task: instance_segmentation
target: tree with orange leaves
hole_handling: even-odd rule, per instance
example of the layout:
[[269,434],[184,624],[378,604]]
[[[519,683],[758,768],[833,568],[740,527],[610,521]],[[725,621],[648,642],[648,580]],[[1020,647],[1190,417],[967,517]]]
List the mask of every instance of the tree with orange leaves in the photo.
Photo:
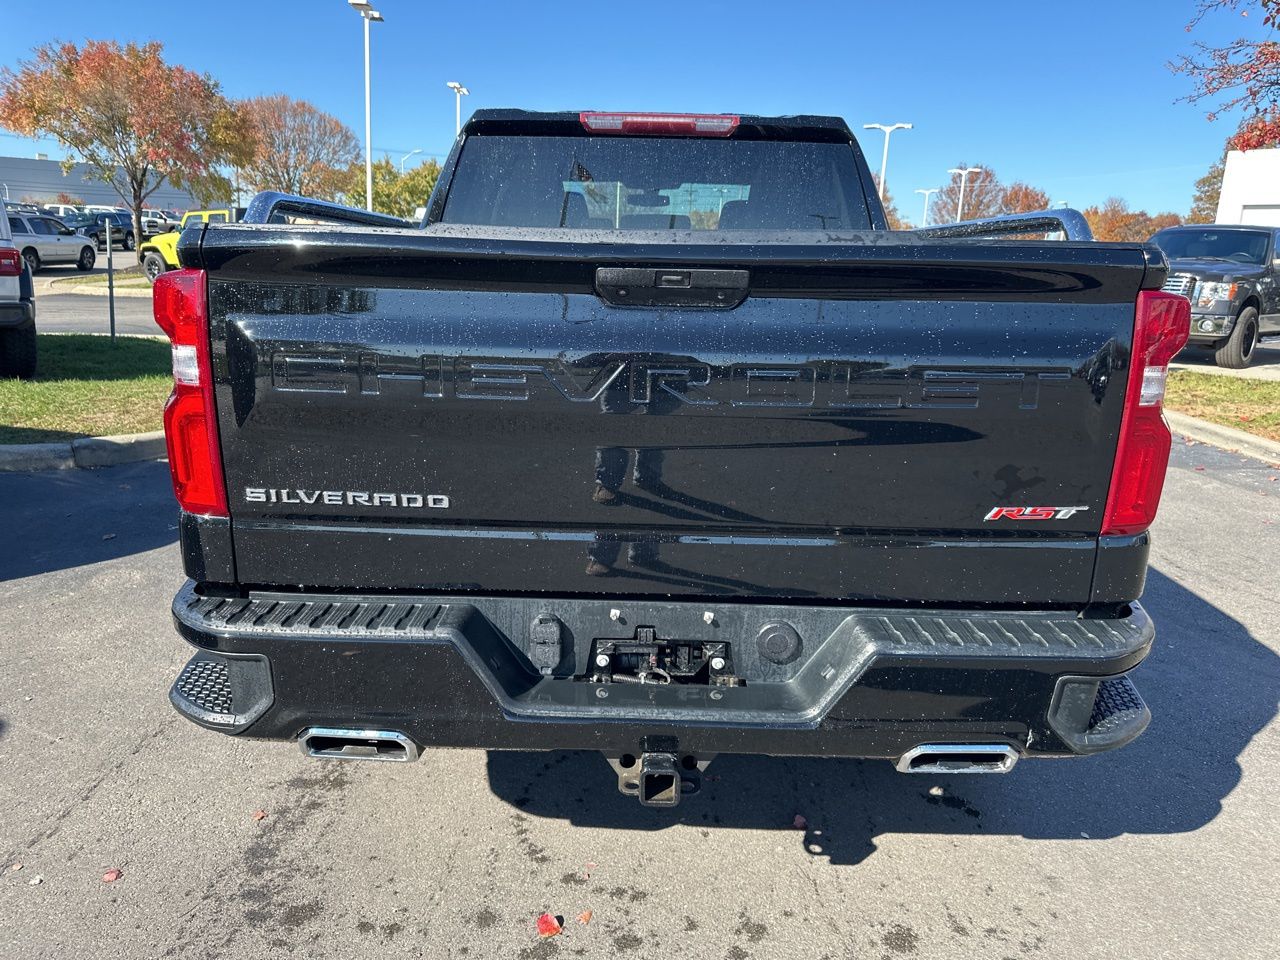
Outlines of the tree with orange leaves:
[[1173,213],[1163,213],[1152,215],[1143,210],[1132,210],[1123,198],[1111,197],[1101,206],[1092,206],[1081,211],[1089,225],[1096,241],[1146,241],[1158,230],[1181,223],[1183,218]]
[[1004,212],[1009,214],[1035,212],[1046,210],[1050,207],[1050,199],[1047,193],[1026,183],[1019,181],[1011,184],[1003,190],[1002,204]]
[[246,100],[241,104],[255,131],[257,146],[252,158],[242,171],[256,190],[275,190],[332,200],[342,188],[346,172],[362,155],[354,133],[337,118],[318,109],[308,102],[279,94]]
[[[51,136],[91,167],[100,180],[110,184],[133,213],[134,236],[142,237],[141,212],[146,200],[165,180],[206,200],[230,196],[230,185],[218,169],[225,164],[242,165],[253,147],[242,116],[221,93],[218,84],[209,76],[164,63],[160,42],[122,45],[114,41],[88,41],[79,47],[72,43],[51,43],[35,48],[32,60],[19,63],[19,70],[0,69],[0,125],[24,136]],[[68,155],[63,169],[70,169],[76,158]]]

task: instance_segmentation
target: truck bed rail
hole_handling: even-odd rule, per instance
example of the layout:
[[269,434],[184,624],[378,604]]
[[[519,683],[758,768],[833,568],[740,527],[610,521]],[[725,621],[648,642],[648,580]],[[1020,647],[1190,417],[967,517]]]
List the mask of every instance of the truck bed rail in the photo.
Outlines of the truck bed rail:
[[918,235],[931,239],[966,238],[970,239],[989,238],[1039,232],[1062,232],[1068,241],[1092,241],[1093,236],[1087,221],[1080,212],[1072,209],[1051,210],[1012,214],[922,228],[914,231]]
[[395,216],[368,211],[331,202],[273,191],[265,191],[259,193],[253,198],[240,222],[255,224],[284,223],[284,214],[291,214],[328,223],[345,223],[361,225],[400,228],[415,227],[413,222]]

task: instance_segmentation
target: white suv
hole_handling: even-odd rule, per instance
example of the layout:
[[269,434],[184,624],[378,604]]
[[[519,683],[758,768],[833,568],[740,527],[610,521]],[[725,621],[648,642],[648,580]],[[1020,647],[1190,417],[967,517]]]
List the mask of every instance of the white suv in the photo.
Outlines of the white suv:
[[31,275],[17,247],[12,243],[7,216],[0,216],[0,377],[14,377],[29,378],[34,375],[36,363],[36,338],[34,292]]
[[33,274],[44,266],[58,264],[74,264],[80,271],[88,271],[94,266],[96,259],[96,243],[88,237],[71,229],[53,217],[8,211],[7,224],[12,240]]

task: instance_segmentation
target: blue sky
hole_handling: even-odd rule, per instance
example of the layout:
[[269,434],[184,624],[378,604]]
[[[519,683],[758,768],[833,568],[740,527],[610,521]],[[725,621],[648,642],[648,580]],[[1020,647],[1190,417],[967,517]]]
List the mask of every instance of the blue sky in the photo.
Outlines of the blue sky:
[[[1194,0],[1124,0],[862,3],[656,3],[444,2],[375,0],[387,22],[373,26],[373,141],[375,154],[445,154],[453,138],[454,96],[444,83],[457,79],[473,90],[463,110],[503,105],[537,109],[642,109],[697,112],[826,113],[844,116],[859,134],[874,170],[879,166],[881,134],[860,129],[865,122],[913,122],[915,129],[894,134],[887,182],[906,216],[918,220],[921,200],[912,190],[939,185],[957,162],[991,166],[1004,181],[1023,179],[1080,208],[1118,194],[1137,207],[1186,213],[1195,181],[1217,157],[1234,121],[1206,122],[1203,108],[1175,102],[1190,86],[1164,66],[1194,39],[1184,31]],[[215,0],[198,4],[60,1],[6,20],[0,36],[0,63],[12,66],[39,43],[55,39],[161,40],[169,60],[213,74],[234,98],[279,92],[308,100],[343,119],[363,138],[362,40],[359,18],[343,0]],[[1261,31],[1260,18],[1226,14],[1202,24],[1193,37],[1214,42]],[[21,155],[58,148],[0,134],[0,154]]]

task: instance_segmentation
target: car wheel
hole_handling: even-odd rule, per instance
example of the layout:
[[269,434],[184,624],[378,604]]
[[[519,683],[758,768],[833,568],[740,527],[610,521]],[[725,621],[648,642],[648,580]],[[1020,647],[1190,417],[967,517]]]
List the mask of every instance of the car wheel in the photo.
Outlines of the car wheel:
[[40,269],[41,263],[38,252],[33,248],[28,248],[23,251],[22,256],[32,276]]
[[76,263],[77,268],[81,271],[88,271],[92,269],[96,261],[96,250],[91,246],[84,246]]
[[130,251],[134,250],[136,246],[135,239],[133,232],[131,230],[125,234],[124,245],[124,249]]
[[1253,359],[1259,338],[1259,313],[1254,307],[1247,307],[1238,315],[1234,328],[1225,342],[1215,350],[1215,361],[1218,366],[1230,369],[1243,369],[1249,367]]
[[153,251],[147,253],[144,257],[142,265],[145,274],[150,283],[154,284],[159,276],[165,272],[168,268],[166,263],[161,255]]
[[12,328],[0,330],[0,377],[10,378],[29,379],[35,375],[36,367],[36,329],[33,323],[24,328]]

